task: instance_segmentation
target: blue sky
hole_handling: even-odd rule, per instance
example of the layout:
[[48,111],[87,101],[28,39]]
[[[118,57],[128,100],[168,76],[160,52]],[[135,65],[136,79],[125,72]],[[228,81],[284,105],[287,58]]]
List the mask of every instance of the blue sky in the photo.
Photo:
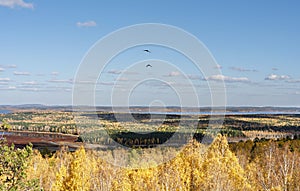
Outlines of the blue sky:
[[[14,104],[37,103],[53,105],[58,104],[68,105],[72,104],[72,94],[73,82],[77,70],[84,56],[93,44],[106,35],[120,28],[141,23],[159,23],[177,26],[194,35],[205,44],[220,66],[222,74],[209,77],[205,80],[201,74],[195,84],[199,97],[203,98],[203,105],[210,105],[208,88],[202,88],[208,80],[217,82],[224,80],[226,87],[228,105],[275,106],[300,106],[300,7],[299,1],[273,1],[269,0],[237,1],[161,1],[157,0],[149,1],[134,0],[130,1],[106,1],[90,0],[86,1],[56,0],[37,1],[33,0],[0,0],[0,104]],[[106,69],[104,74],[99,78],[97,100],[97,105],[110,105],[110,100],[112,85],[124,69],[130,65],[130,56],[119,55]],[[138,86],[130,99],[133,105],[147,105],[160,99],[168,105],[176,105],[178,100],[173,91],[169,88],[161,90],[161,85],[157,83],[146,83]],[[132,49],[130,55],[140,51],[136,58],[141,59],[159,59],[170,60],[183,70],[186,75],[197,75],[190,64],[176,64],[176,62],[187,63],[182,56],[174,56],[167,57],[167,52],[158,47],[149,47],[154,51],[149,55],[137,49]],[[174,77],[178,76],[176,71],[165,71],[166,75]],[[153,91],[158,92],[152,97],[148,95]],[[141,48],[150,48],[146,46]]]

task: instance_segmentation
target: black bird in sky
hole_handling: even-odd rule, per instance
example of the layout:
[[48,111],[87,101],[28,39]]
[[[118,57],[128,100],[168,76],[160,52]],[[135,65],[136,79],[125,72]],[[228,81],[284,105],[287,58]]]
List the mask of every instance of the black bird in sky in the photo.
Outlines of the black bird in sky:
[[146,67],[149,68],[147,67],[152,67],[152,65],[151,64],[147,64]]
[[151,51],[147,49],[142,50],[145,52],[151,53]]

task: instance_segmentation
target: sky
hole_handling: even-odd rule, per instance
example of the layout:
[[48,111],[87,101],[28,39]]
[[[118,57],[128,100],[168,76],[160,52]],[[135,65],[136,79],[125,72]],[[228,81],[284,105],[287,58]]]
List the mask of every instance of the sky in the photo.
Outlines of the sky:
[[[75,79],[80,66],[88,52],[100,39],[121,28],[144,23],[156,23],[169,25],[177,27],[193,35],[203,43],[216,61],[216,74],[208,76],[195,69],[194,63],[183,55],[169,48],[156,45],[143,45],[131,48],[117,55],[106,66],[99,76],[95,85],[95,105],[123,104],[117,101],[124,99],[121,95],[125,91],[129,92],[127,100],[123,102],[132,105],[182,105],[181,98],[189,99],[195,94],[202,107],[212,105],[212,97],[209,84],[225,84],[227,106],[300,106],[300,2],[295,0],[280,1],[274,0],[230,1],[175,1],[169,0],[161,1],[157,0],[149,1],[134,0],[128,1],[106,0],[102,1],[94,0],[83,1],[59,0],[0,0],[0,105],[36,104],[59,105],[73,105]],[[162,76],[164,80],[144,78],[151,73],[154,77]],[[153,67],[139,67],[150,63]],[[133,82],[137,82],[130,88],[126,87]],[[194,89],[188,89],[186,83]],[[185,105],[194,106],[192,102]],[[149,49],[150,53],[142,50]],[[105,53],[99,52],[100,57]],[[161,60],[159,64],[154,60]],[[142,60],[148,60],[147,64]]]

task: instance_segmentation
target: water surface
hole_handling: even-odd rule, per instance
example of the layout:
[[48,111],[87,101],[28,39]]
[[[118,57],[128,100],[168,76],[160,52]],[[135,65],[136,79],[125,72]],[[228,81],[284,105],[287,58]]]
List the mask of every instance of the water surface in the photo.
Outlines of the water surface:
[[7,114],[12,112],[9,110],[0,110],[0,114]]

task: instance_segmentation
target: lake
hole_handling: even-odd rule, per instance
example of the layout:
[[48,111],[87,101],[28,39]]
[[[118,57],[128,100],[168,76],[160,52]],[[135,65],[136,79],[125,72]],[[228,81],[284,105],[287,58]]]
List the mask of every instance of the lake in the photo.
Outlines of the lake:
[[0,110],[0,114],[7,114],[12,112],[9,110]]
[[0,136],[5,135],[11,135],[11,133],[10,132],[0,131]]

